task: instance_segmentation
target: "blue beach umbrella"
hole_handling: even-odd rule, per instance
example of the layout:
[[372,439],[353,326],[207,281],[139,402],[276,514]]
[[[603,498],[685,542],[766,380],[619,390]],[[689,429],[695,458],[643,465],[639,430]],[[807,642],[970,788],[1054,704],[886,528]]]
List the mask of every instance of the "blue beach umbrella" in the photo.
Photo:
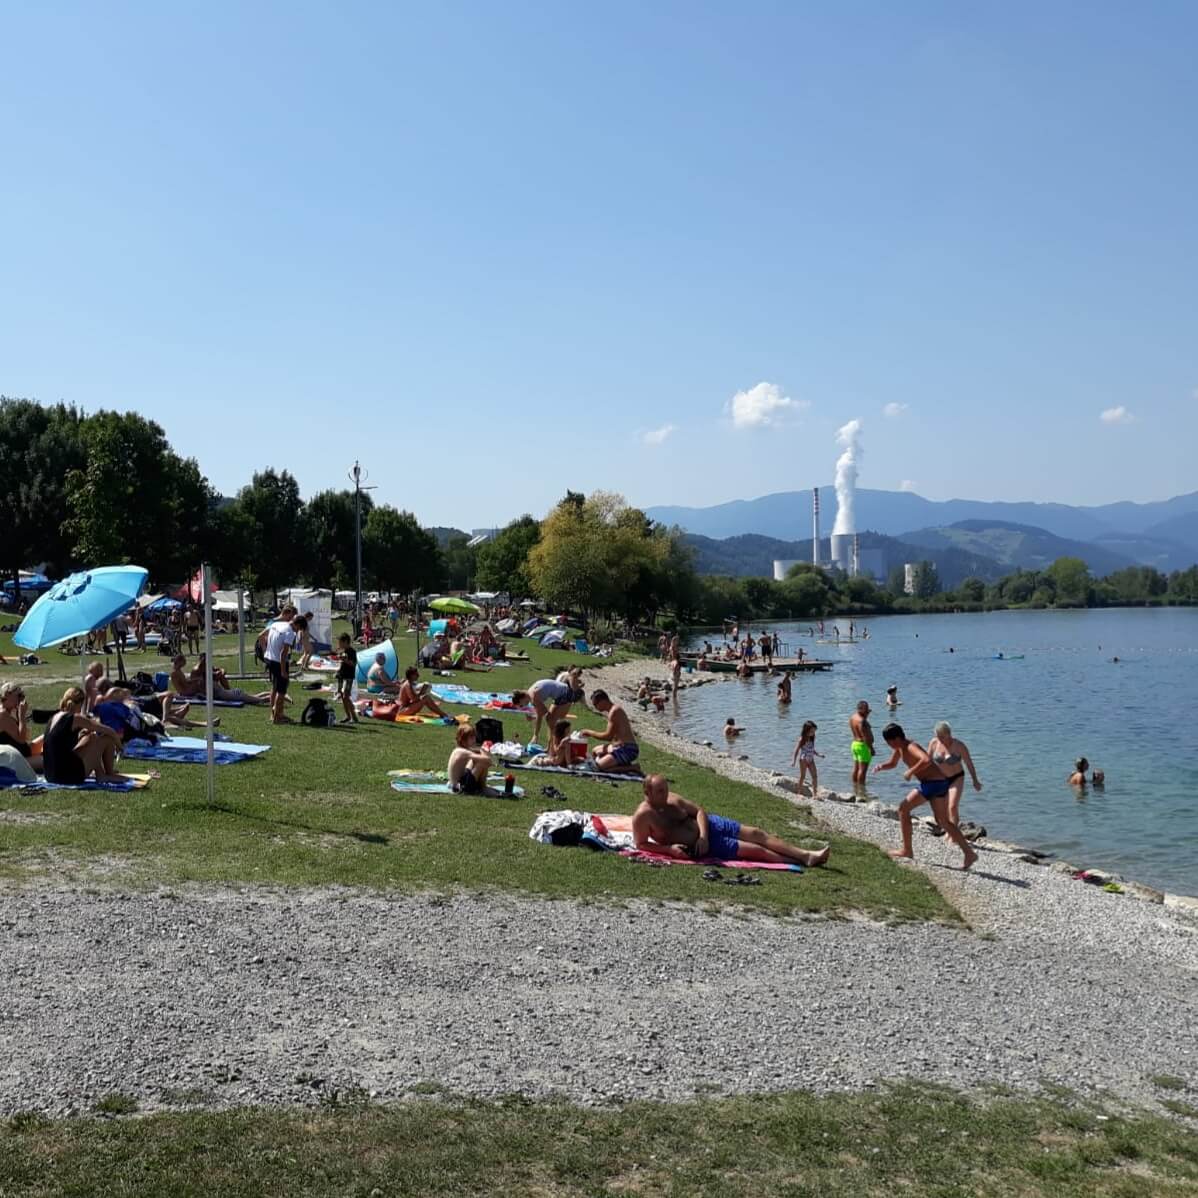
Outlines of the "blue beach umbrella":
[[109,622],[133,605],[145,586],[149,571],[138,566],[107,566],[75,573],[55,584],[33,604],[13,638],[17,645],[32,650],[49,647],[86,633]]

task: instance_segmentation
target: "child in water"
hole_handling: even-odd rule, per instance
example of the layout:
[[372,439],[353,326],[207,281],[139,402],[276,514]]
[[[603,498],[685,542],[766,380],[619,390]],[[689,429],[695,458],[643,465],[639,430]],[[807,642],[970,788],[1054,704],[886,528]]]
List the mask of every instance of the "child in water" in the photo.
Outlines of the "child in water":
[[811,780],[811,797],[818,797],[818,776],[815,758],[824,756],[815,750],[815,736],[818,726],[810,719],[804,723],[792,757],[792,768],[797,759],[800,768],[799,779],[799,788],[803,787],[806,775],[810,772]]
[[734,717],[729,717],[724,728],[724,735],[730,740],[734,739],[747,729],[737,726]]

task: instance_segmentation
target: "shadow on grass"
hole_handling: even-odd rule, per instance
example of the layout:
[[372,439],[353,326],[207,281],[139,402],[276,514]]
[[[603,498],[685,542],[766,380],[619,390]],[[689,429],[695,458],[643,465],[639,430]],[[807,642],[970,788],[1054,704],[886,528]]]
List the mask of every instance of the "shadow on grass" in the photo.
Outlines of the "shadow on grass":
[[270,826],[284,826],[306,831],[355,840],[362,843],[378,845],[390,845],[390,839],[383,834],[340,830],[298,821],[266,817],[241,810],[220,802],[199,804],[197,809],[233,816],[237,818]]

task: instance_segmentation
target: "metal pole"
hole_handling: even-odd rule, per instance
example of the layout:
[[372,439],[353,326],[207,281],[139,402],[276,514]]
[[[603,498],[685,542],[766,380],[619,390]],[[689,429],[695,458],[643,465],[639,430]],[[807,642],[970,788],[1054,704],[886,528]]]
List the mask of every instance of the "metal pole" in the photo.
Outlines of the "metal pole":
[[362,618],[362,550],[360,505],[361,487],[360,483],[361,473],[360,463],[356,460],[352,472],[355,485],[356,562],[356,617],[360,625]]
[[215,804],[215,775],[213,707],[212,614],[210,583],[210,568],[206,563],[201,566],[201,584],[203,591],[203,604],[205,623],[205,696],[207,727],[206,731],[207,769],[207,800],[210,805]]
[[245,620],[244,597],[244,589],[239,586],[237,591],[238,597],[238,625],[239,647],[239,674],[244,676],[246,672],[245,659],[245,643],[244,626]]

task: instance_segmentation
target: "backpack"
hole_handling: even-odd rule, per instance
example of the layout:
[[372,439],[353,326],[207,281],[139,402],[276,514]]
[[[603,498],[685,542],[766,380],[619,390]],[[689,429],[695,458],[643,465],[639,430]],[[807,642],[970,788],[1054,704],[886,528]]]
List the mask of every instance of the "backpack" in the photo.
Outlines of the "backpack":
[[300,721],[302,725],[310,727],[331,727],[336,723],[336,717],[334,711],[323,698],[314,697],[308,701],[301,716]]
[[500,743],[504,740],[503,726],[501,721],[492,717],[481,717],[475,725],[475,731],[478,744],[483,744],[487,742]]

